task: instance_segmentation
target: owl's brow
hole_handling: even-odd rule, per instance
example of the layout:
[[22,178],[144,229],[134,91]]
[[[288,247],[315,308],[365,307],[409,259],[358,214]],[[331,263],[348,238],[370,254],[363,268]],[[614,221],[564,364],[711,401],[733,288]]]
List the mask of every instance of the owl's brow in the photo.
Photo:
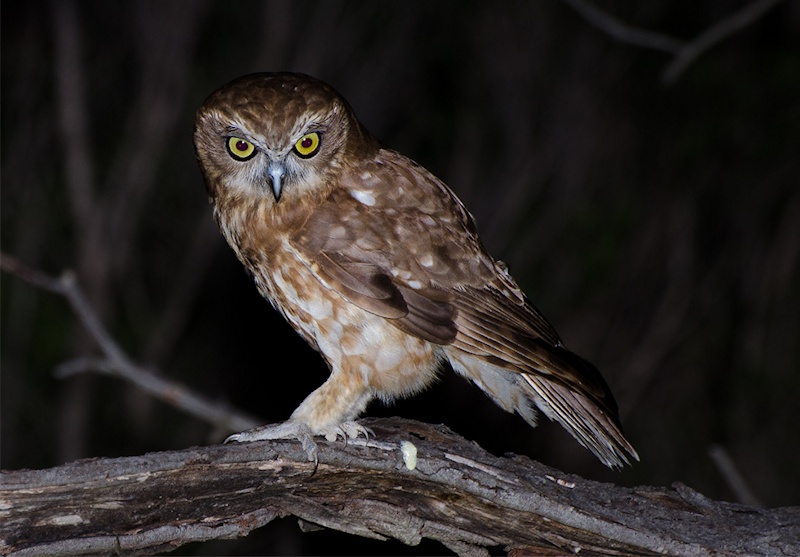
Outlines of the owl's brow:
[[234,121],[225,128],[226,132],[230,134],[235,134],[244,136],[249,139],[253,139],[251,134],[247,133],[245,126],[237,125]]
[[304,129],[311,129],[311,126],[318,126],[326,128],[328,127],[330,122],[337,118],[340,112],[340,107],[337,105],[331,106],[333,107],[310,111],[303,120],[305,121]]
[[319,132],[327,130],[329,126],[327,123],[319,121],[311,121],[306,125],[302,129],[307,132]]
[[297,123],[289,134],[294,140],[298,139],[305,134],[313,132],[322,133],[326,131],[329,127],[328,123],[324,121],[324,119],[314,117],[316,118],[311,118],[304,121],[298,121]]

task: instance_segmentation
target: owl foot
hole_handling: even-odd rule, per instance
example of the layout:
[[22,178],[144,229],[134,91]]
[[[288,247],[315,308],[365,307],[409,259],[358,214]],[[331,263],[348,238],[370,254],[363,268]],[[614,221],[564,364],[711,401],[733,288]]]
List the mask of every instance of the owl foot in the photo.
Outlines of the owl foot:
[[225,439],[224,443],[234,442],[250,442],[262,440],[290,439],[295,438],[301,442],[303,448],[306,452],[310,461],[315,463],[315,469],[318,462],[318,447],[313,438],[314,434],[324,436],[327,440],[332,442],[341,437],[346,445],[348,439],[354,439],[361,435],[366,439],[375,435],[373,431],[353,421],[347,421],[337,425],[313,431],[308,425],[299,421],[289,420],[284,423],[260,426],[247,431],[232,435]]
[[225,439],[224,443],[234,442],[250,442],[264,440],[290,439],[295,438],[300,441],[308,456],[309,460],[315,463],[315,468],[318,461],[318,448],[313,439],[313,434],[311,428],[306,424],[302,422],[291,420],[278,424],[264,425],[236,434],[232,435]]

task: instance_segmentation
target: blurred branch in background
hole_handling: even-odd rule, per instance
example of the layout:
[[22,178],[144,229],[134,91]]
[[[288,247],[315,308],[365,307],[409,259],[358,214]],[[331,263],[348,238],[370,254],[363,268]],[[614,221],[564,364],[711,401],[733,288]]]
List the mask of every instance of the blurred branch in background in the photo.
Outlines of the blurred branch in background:
[[755,495],[745,479],[740,472],[725,448],[719,445],[715,444],[709,447],[709,455],[720,473],[737,497],[738,501],[744,504],[756,507],[764,507],[763,503]]
[[78,285],[74,273],[66,271],[58,279],[23,264],[14,257],[0,253],[0,268],[41,289],[64,296],[81,324],[100,348],[105,358],[82,357],[63,363],[56,368],[55,375],[62,379],[79,373],[94,372],[122,379],[160,400],[175,407],[199,420],[213,425],[215,429],[209,437],[215,441],[229,433],[246,430],[258,425],[258,421],[237,411],[222,403],[213,401],[176,382],[163,379],[156,373],[133,363],[106,330]]
[[657,50],[672,54],[679,52],[685,43],[681,39],[662,33],[648,30],[629,25],[599,8],[587,0],[561,0],[576,11],[587,21],[617,41],[644,48]]
[[[129,281],[137,275],[135,238],[144,224],[141,216],[151,190],[158,181],[159,162],[172,151],[167,147],[180,121],[179,106],[189,87],[188,76],[199,24],[208,2],[171,3],[139,2],[121,6],[136,32],[126,54],[136,60],[134,86],[130,91],[119,87],[112,94],[129,102],[119,107],[113,127],[106,128],[101,136],[92,134],[99,112],[94,109],[98,84],[92,68],[87,68],[84,41],[88,34],[77,0],[63,0],[51,4],[56,102],[60,137],[63,148],[66,189],[72,212],[72,226],[75,232],[74,249],[77,275],[85,286],[92,306],[99,315],[114,321],[118,312],[129,308],[118,306],[113,300],[118,277],[124,274]],[[59,441],[62,458],[67,461],[84,455],[94,385],[86,377],[66,384],[62,397]],[[85,352],[86,340],[76,331],[74,343],[77,352]]]
[[667,66],[662,75],[662,81],[668,85],[674,84],[687,67],[707,50],[731,35],[749,26],[774,6],[784,0],[757,0],[712,26],[692,40],[688,42],[677,52],[674,60]]
[[587,0],[562,0],[576,11],[587,21],[617,41],[645,48],[653,49],[673,54],[673,59],[662,73],[662,82],[667,85],[673,85],[684,71],[703,53],[729,36],[752,24],[774,6],[784,0],[757,0],[713,25],[693,39],[688,41],[682,40],[663,33],[643,29],[628,25],[600,9]]

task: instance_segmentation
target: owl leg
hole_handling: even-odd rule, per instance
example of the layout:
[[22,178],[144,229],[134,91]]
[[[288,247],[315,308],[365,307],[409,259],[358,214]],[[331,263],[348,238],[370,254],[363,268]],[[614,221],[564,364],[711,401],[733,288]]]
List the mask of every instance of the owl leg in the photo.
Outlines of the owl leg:
[[318,447],[312,436],[322,435],[329,441],[353,439],[361,435],[368,438],[372,431],[354,421],[363,411],[373,396],[371,392],[358,377],[351,378],[341,371],[337,369],[324,384],[310,394],[292,414],[289,420],[281,424],[266,425],[228,437],[225,441],[249,442],[253,441],[296,438],[301,442],[311,461],[317,462]]

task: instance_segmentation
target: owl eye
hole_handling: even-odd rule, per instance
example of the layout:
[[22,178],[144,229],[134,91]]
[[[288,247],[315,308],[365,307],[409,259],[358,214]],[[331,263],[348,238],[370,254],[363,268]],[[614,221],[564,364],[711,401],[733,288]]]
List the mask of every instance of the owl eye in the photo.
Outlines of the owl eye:
[[311,132],[301,137],[294,145],[294,150],[299,157],[304,158],[309,158],[315,155],[319,150],[321,142],[321,137],[319,133],[315,132]]
[[256,153],[256,147],[250,142],[241,138],[235,137],[229,137],[226,142],[226,146],[229,153],[235,160],[244,161],[251,159]]

